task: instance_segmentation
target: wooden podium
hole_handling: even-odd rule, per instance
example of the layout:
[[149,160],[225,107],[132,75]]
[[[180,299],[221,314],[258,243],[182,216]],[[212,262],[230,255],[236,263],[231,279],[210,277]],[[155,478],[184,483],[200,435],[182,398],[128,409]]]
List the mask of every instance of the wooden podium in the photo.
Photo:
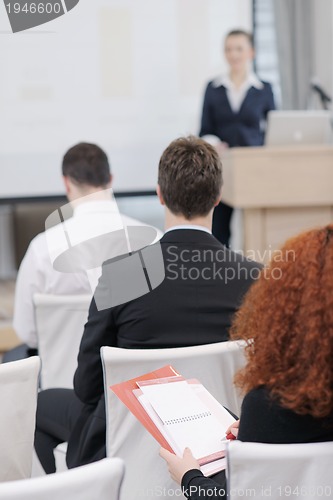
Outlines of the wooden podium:
[[281,246],[286,239],[304,230],[333,222],[333,146],[311,146],[295,146],[235,148],[225,151],[222,156],[224,184],[222,194],[222,200],[235,208],[243,208],[243,250],[249,257],[267,263],[273,251]]

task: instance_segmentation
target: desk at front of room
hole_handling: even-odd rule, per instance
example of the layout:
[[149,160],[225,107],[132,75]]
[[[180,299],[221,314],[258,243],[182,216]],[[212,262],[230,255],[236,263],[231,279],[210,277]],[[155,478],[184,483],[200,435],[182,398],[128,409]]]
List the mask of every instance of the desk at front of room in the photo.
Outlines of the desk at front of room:
[[333,146],[302,146],[259,147],[247,148],[235,148],[225,151],[222,156],[224,178],[223,201],[243,212],[242,232],[243,250],[250,258],[267,263],[273,251],[281,246],[288,238],[313,227],[325,225],[333,221]]

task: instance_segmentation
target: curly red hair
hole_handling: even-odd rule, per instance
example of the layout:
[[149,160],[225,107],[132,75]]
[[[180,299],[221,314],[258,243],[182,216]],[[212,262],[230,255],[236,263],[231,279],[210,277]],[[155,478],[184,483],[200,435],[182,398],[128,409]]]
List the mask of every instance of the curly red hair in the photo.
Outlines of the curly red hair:
[[248,362],[245,368],[236,375],[235,383],[246,392],[261,385],[265,385],[273,395],[278,397],[281,405],[299,414],[309,414],[315,417],[325,417],[332,413],[333,409],[333,224],[329,226],[303,233],[287,241],[280,251],[275,253],[268,268],[263,269],[259,280],[252,286],[236,316],[231,332],[231,338],[236,339],[241,338],[247,340],[246,354]]

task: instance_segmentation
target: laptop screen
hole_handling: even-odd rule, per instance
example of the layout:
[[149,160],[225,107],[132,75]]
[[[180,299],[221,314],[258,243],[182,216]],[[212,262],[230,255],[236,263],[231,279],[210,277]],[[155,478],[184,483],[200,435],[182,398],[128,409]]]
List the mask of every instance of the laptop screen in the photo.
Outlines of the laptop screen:
[[267,130],[265,140],[265,145],[271,146],[282,145],[332,144],[332,115],[330,111],[319,111],[310,110],[308,111],[269,111],[267,121]]

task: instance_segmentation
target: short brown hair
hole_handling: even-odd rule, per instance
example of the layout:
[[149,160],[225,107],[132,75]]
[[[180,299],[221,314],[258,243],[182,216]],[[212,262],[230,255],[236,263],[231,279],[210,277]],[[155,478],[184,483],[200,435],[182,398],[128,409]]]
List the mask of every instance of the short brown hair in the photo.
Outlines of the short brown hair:
[[110,181],[110,167],[106,153],[97,145],[88,143],[79,143],[68,150],[63,159],[62,166],[62,172],[64,176],[81,185],[87,185],[97,187],[105,187]]
[[222,184],[222,165],[218,154],[214,148],[203,140],[194,136],[190,136],[185,138],[180,138],[172,142],[163,153],[159,163],[159,170],[158,181],[165,204],[173,214],[185,216],[189,220],[197,216],[205,216],[212,210],[220,195]]
[[234,36],[245,36],[248,40],[253,49],[254,47],[254,39],[253,34],[244,30],[240,29],[236,29],[231,31],[226,35],[225,40],[226,41],[229,37]]

